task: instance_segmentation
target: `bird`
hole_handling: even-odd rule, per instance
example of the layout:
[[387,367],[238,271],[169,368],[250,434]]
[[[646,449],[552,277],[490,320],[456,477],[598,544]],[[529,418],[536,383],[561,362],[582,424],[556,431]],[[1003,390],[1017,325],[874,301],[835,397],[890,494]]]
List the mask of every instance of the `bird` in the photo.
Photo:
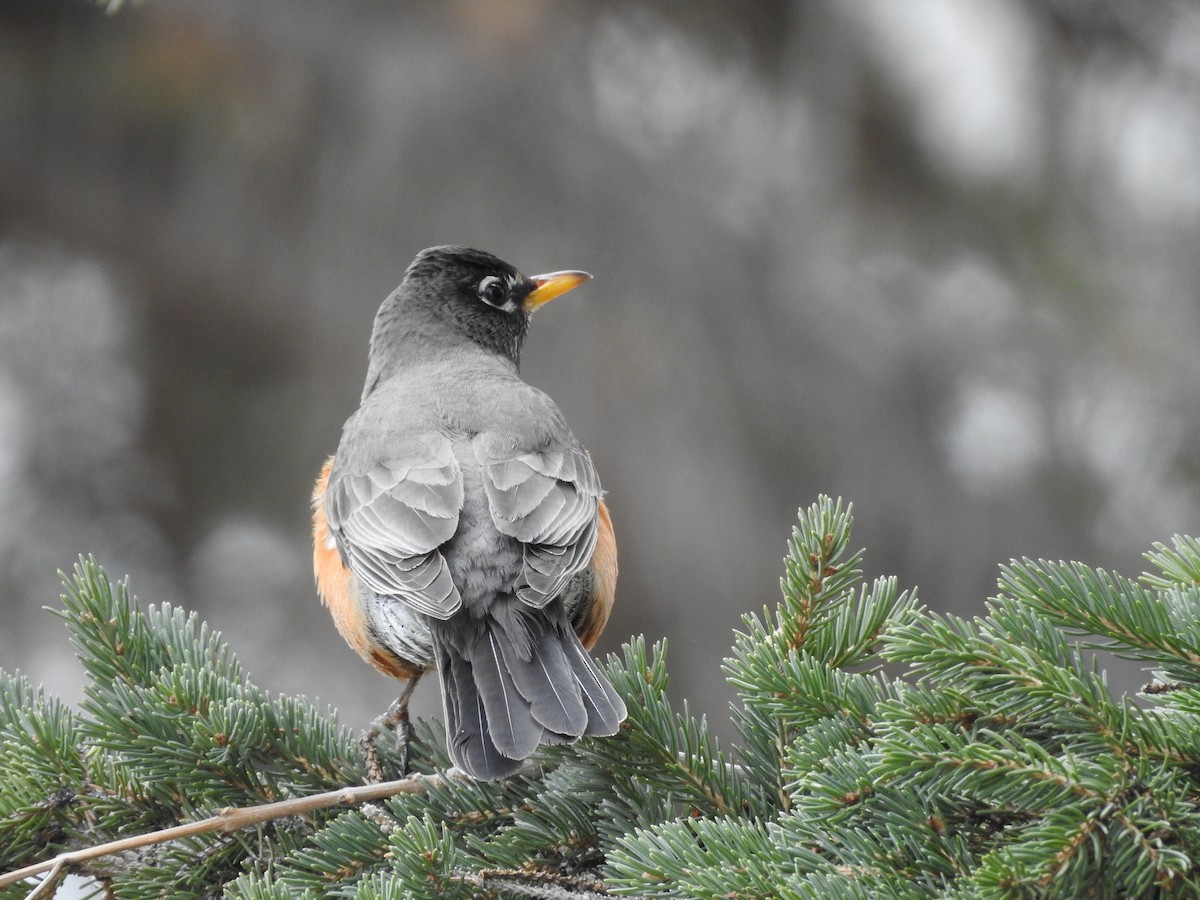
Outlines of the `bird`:
[[548,394],[522,380],[518,363],[533,311],[592,278],[576,269],[528,277],[491,253],[447,244],[420,251],[374,317],[361,404],[345,423],[336,451],[322,467],[312,495],[314,570],[318,593],[345,642],[375,669],[406,684],[381,723],[408,729],[408,702],[419,679],[432,668],[440,683],[449,757],[454,765],[475,779],[492,780],[515,774],[540,745],[615,734],[628,713],[621,698],[589,653],[606,626],[613,606],[618,568],[613,525],[592,459]]

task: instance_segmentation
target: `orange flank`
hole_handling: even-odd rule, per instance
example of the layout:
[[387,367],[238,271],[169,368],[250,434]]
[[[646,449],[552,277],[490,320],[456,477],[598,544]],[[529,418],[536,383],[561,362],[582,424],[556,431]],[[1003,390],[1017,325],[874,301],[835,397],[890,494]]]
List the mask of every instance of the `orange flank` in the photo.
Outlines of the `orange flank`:
[[578,625],[577,630],[581,643],[590,651],[607,625],[614,603],[616,582],[618,573],[617,550],[613,525],[606,505],[602,499],[598,506],[599,517],[597,543],[589,566],[594,576],[593,593],[587,612]]
[[329,609],[337,629],[349,645],[366,661],[381,672],[398,679],[405,680],[419,676],[423,670],[399,659],[371,640],[364,612],[358,596],[357,580],[351,571],[345,567],[330,533],[323,502],[333,461],[331,456],[324,465],[315,485],[312,498],[313,514],[314,570],[319,594],[325,606]]

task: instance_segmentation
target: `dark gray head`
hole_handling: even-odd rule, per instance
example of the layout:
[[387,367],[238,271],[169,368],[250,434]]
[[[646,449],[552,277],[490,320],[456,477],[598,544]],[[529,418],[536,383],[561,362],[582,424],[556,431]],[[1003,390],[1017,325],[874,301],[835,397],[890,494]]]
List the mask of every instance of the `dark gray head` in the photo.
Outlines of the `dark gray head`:
[[460,246],[447,245],[425,249],[415,257],[399,287],[382,304],[376,316],[371,341],[367,390],[393,365],[417,356],[425,349],[438,352],[445,348],[476,347],[517,364],[533,310],[592,277],[585,272],[565,271],[530,277],[524,276],[511,265],[486,252]]

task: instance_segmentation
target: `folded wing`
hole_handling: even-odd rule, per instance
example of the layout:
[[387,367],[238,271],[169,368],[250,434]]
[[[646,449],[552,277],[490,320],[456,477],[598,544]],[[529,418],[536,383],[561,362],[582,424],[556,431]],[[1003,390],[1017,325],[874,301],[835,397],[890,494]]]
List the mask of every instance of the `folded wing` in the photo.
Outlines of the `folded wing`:
[[436,434],[407,442],[402,450],[384,460],[359,467],[334,465],[325,501],[330,530],[348,567],[354,571],[362,584],[379,596],[397,598],[415,611],[444,621],[460,608],[462,601],[439,547],[455,534],[463,504],[463,478],[450,441]]
[[599,480],[587,451],[575,442],[556,441],[536,450],[517,450],[485,434],[475,440],[475,451],[483,469],[485,490],[493,520],[498,530],[523,544],[523,565],[516,587],[517,597],[530,606],[543,607],[560,594],[572,576],[586,568],[596,547],[598,506],[601,495]]

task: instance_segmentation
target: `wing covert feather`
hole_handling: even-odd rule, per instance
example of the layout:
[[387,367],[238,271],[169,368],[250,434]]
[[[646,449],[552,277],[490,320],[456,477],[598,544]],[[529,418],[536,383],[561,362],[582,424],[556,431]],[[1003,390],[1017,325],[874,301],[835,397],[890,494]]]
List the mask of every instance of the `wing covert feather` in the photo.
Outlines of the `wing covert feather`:
[[449,440],[434,434],[408,443],[403,451],[388,459],[357,467],[351,459],[344,467],[335,463],[327,494],[327,514],[331,531],[346,562],[366,587],[380,596],[395,597],[417,612],[445,620],[461,607],[461,598],[439,547],[455,535],[463,502],[463,476]]
[[492,517],[499,531],[523,543],[523,569],[516,588],[519,599],[533,606],[542,607],[558,596],[572,576],[586,567],[597,542],[597,509],[601,494],[598,478],[587,452],[567,434],[569,440],[553,441],[542,448],[523,452],[485,434],[476,439],[475,450],[484,472],[484,485]]

